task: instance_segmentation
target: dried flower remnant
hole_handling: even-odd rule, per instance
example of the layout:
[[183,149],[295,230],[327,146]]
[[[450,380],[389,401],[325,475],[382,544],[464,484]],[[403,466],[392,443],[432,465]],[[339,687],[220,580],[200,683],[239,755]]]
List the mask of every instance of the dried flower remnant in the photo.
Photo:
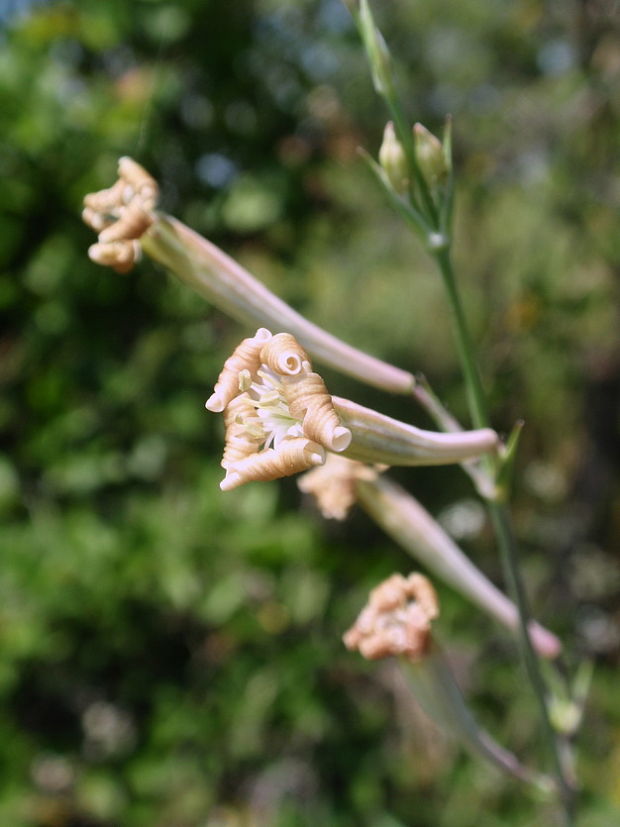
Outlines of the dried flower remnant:
[[152,212],[157,204],[159,190],[157,183],[139,164],[127,157],[119,159],[118,170],[119,178],[112,187],[87,195],[84,200],[83,220],[98,234],[98,242],[89,248],[89,257],[98,264],[111,267],[120,273],[128,273],[141,256],[141,248],[138,241],[155,220]]
[[345,450],[351,440],[351,432],[341,424],[322,379],[314,373],[306,352],[289,333],[272,334],[262,327],[253,337],[244,340],[227,360],[206,407],[215,412],[224,412],[226,432],[224,454],[222,462],[226,475],[220,486],[223,491],[228,491],[250,481],[267,481],[294,474],[324,463],[327,451]]
[[343,640],[348,649],[357,650],[365,657],[372,660],[397,655],[403,656],[411,662],[419,661],[429,650],[431,639],[431,623],[440,613],[435,591],[429,580],[421,574],[413,573],[406,578],[398,574],[393,575],[371,591],[367,606],[362,610],[355,623],[344,635]]
[[313,495],[323,516],[328,519],[344,520],[357,498],[356,486],[358,481],[373,481],[387,466],[371,466],[334,454],[329,454],[324,465],[313,469],[302,475],[298,481],[298,487],[304,493]]

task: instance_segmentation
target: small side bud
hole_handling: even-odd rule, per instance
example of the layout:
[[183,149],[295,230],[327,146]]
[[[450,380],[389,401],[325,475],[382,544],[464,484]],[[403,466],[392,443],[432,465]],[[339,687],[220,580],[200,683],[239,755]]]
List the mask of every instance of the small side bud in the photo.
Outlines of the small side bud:
[[429,186],[433,187],[444,182],[449,172],[443,147],[439,139],[421,124],[416,122],[413,130],[416,158],[421,171]]
[[385,172],[389,181],[393,188],[398,194],[402,195],[407,192],[409,184],[407,159],[402,144],[397,140],[393,124],[390,120],[386,125],[383,136],[383,140],[379,152],[379,161],[381,166]]

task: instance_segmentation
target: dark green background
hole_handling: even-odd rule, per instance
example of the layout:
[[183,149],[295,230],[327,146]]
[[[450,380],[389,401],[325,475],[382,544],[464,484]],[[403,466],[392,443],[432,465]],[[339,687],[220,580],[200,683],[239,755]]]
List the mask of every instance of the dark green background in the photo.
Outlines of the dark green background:
[[[345,339],[414,372],[422,369],[458,416],[467,417],[441,285],[430,263],[387,206],[355,151],[359,144],[376,154],[384,122],[350,18],[336,0],[78,1],[4,4],[0,56],[0,823],[17,827],[222,827],[316,825],[387,827],[451,827],[553,824],[553,816],[514,785],[466,758],[423,719],[388,665],[371,665],[344,651],[339,639],[380,577],[413,566],[359,511],[345,525],[324,523],[290,480],[219,493],[221,423],[202,408],[223,360],[245,331],[146,261],[125,278],[94,266],[85,255],[95,236],[78,220],[83,194],[113,183],[118,155],[132,154],[162,182],[162,207],[223,246],[302,312]],[[569,669],[582,656],[596,659],[595,681],[579,745],[583,827],[610,827],[620,819],[620,699],[617,672],[620,649],[619,326],[618,152],[620,52],[616,3],[473,0],[376,3],[378,18],[394,51],[409,117],[437,130],[446,111],[454,116],[458,177],[457,262],[498,429],[506,433],[518,416],[526,419],[515,494],[515,513],[529,589],[540,618],[566,637]],[[518,753],[540,763],[537,719],[512,640],[441,585],[443,613],[439,629],[480,720]],[[480,516],[468,481],[459,468],[396,474],[428,507],[448,520],[479,565],[500,582],[498,561],[487,525],[468,531],[462,516]],[[406,400],[391,398],[329,373],[330,390],[423,426],[430,423]]]

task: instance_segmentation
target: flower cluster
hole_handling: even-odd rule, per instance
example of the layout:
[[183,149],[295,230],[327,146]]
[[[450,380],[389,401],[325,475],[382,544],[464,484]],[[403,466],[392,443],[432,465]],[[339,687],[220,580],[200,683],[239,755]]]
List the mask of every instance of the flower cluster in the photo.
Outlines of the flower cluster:
[[84,200],[83,220],[98,234],[98,242],[90,247],[88,252],[90,259],[99,264],[111,267],[119,273],[125,273],[131,270],[142,252],[138,240],[154,221],[151,211],[156,207],[159,189],[156,181],[138,164],[130,158],[123,157],[119,160],[118,169],[119,178],[112,187],[87,195]]
[[412,573],[406,578],[399,574],[394,574],[371,591],[368,604],[364,608],[351,628],[344,634],[343,641],[349,650],[357,649],[365,658],[373,660],[395,655],[402,655],[413,661],[419,660],[427,653],[430,643],[431,622],[440,614],[436,593],[429,580],[419,573]]
[[251,480],[270,480],[294,474],[325,462],[326,451],[342,452],[350,445],[352,432],[343,426],[321,377],[313,371],[307,354],[292,335],[283,332],[274,336],[266,328],[259,328],[254,336],[243,340],[226,361],[206,407],[213,412],[223,412],[226,430],[224,455],[221,463],[227,474],[219,486],[225,492]]

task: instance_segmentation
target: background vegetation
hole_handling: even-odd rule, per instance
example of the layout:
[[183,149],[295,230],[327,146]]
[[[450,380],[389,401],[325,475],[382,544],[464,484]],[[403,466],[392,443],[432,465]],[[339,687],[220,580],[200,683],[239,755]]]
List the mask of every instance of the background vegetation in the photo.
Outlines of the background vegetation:
[[[221,425],[202,408],[223,358],[244,331],[146,262],[126,278],[98,268],[85,257],[93,236],[79,221],[81,197],[113,182],[118,155],[133,154],[162,182],[164,207],[225,248],[307,315],[357,345],[426,376],[459,416],[466,415],[442,292],[430,263],[398,223],[355,153],[359,144],[376,153],[384,123],[350,19],[338,0],[24,1],[4,3],[0,26],[0,313],[0,823],[17,827],[213,827],[320,825],[390,827],[459,826],[552,824],[552,817],[511,784],[460,754],[419,714],[388,665],[379,668],[343,651],[340,638],[378,578],[412,565],[359,511],[346,525],[324,523],[290,480],[219,494]],[[620,113],[620,40],[613,0],[415,1],[375,5],[397,58],[411,117],[436,130],[447,111],[455,116],[458,169],[459,267],[500,431],[526,418],[516,494],[516,518],[536,613],[566,637],[568,649],[596,660],[595,680],[579,749],[584,788],[580,826],[609,827],[620,819],[620,696],[616,685],[620,645],[620,449],[619,266],[617,137]],[[462,683],[483,722],[521,754],[539,758],[535,711],[514,661],[514,644],[448,589],[441,588],[443,635]],[[398,474],[496,580],[500,568],[482,512],[464,475],[456,468]],[[333,375],[332,391],[428,426],[410,402],[384,396]]]

